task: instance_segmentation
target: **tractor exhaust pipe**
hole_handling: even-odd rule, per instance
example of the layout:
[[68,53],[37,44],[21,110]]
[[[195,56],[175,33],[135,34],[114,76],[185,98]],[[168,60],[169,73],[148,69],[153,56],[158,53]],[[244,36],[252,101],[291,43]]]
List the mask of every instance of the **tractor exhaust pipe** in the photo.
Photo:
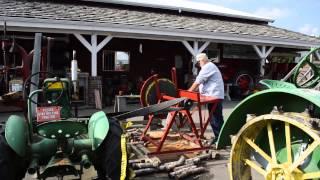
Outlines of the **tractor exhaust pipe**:
[[88,158],[87,154],[82,154],[81,159],[81,163],[80,161],[81,166],[85,168],[85,169],[89,169],[90,168],[92,164],[90,160],[89,161],[89,156]]
[[38,169],[38,158],[37,160],[36,158],[32,160],[29,166],[27,171],[28,173],[28,174],[32,175],[36,173]]

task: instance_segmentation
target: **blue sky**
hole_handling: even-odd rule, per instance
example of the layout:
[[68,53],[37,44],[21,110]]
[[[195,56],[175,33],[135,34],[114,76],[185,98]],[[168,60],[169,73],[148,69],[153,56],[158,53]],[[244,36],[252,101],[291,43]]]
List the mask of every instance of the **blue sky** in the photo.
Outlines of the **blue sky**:
[[221,6],[232,9],[246,12],[254,14],[265,17],[268,17],[275,20],[275,22],[270,24],[274,26],[283,28],[310,35],[320,36],[320,0],[191,0],[197,2],[203,2]]

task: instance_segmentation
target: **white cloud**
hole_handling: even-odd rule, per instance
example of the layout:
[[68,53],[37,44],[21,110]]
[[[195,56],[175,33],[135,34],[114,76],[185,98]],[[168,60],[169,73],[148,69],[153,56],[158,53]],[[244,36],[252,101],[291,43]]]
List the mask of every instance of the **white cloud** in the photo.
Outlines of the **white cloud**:
[[319,32],[319,28],[314,26],[310,24],[304,24],[303,26],[299,28],[299,32],[310,35],[314,36],[318,36],[320,31]]
[[257,9],[254,13],[254,14],[259,16],[264,17],[270,18],[275,20],[276,19],[282,18],[287,16],[289,15],[289,11],[288,9],[272,8],[261,8]]

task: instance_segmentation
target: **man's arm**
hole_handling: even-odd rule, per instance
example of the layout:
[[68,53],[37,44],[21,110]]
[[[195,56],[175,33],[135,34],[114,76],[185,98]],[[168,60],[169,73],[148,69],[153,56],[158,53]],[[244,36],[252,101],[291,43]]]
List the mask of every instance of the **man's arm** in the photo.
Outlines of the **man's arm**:
[[190,88],[189,87],[188,91],[193,91],[197,90],[200,84],[196,82],[194,82]]

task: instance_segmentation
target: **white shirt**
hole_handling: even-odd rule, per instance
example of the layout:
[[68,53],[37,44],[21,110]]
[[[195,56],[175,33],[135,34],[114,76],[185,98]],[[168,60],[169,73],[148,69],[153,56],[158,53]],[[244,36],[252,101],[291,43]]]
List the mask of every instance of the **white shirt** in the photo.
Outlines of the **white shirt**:
[[217,67],[216,65],[211,62],[208,62],[202,67],[197,77],[196,78],[195,82],[199,84],[199,91],[201,95],[210,96],[214,96],[220,99],[224,99],[224,85],[221,73]]

